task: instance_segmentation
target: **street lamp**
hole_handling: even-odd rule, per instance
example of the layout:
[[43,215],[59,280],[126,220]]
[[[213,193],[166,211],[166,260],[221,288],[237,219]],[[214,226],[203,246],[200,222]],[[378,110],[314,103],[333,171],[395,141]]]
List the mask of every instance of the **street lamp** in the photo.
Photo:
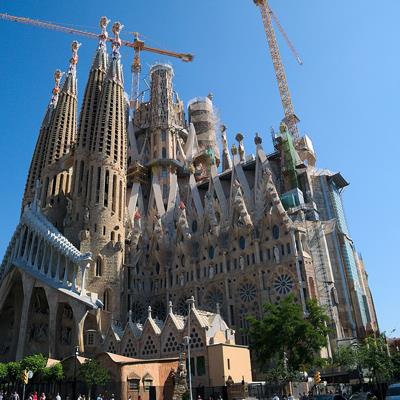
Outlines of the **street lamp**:
[[76,400],[76,386],[77,382],[76,377],[77,361],[79,353],[79,348],[77,345],[75,349],[74,368],[74,374],[73,391],[73,399],[71,400]]
[[193,400],[192,391],[192,384],[191,365],[190,344],[191,339],[190,338],[190,325],[191,311],[193,307],[195,301],[193,296],[192,296],[186,301],[188,305],[188,331],[187,336],[183,337],[187,345],[188,363],[188,372],[190,399],[191,400]]

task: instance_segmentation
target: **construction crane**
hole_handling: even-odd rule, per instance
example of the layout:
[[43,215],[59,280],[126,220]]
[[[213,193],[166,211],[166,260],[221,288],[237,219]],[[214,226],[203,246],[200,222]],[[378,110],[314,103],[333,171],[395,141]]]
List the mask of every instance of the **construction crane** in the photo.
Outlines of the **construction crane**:
[[[180,53],[162,49],[147,46],[143,41],[139,39],[139,34],[134,31],[134,41],[132,42],[124,40],[121,40],[121,45],[135,49],[134,50],[134,56],[131,69],[132,75],[132,82],[130,100],[130,107],[134,110],[138,107],[139,87],[141,67],[140,55],[142,51],[146,51],[167,56],[178,58],[185,62],[191,62],[194,57],[192,54],[186,53]],[[109,21],[106,17],[102,17],[100,21],[100,27],[103,29],[101,34],[80,30],[40,20],[23,17],[14,16],[0,12],[0,17],[1,19],[24,24],[36,26],[42,28],[83,36],[94,39],[99,39],[112,42],[113,38],[108,38],[105,28]]]
[[284,120],[294,140],[298,140],[299,136],[297,124],[299,121],[295,113],[291,99],[284,68],[272,24],[271,17],[275,22],[299,64],[302,65],[302,61],[293,45],[286,34],[274,13],[272,11],[267,1],[268,0],[252,0],[259,8],[261,13],[262,19],[268,42],[279,90],[280,95],[285,115]]

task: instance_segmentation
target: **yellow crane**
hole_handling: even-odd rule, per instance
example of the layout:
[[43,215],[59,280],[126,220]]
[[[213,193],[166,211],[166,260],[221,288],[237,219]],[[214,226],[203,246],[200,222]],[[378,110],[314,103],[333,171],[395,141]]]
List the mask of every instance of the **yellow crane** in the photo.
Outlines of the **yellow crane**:
[[271,18],[273,19],[299,64],[302,65],[302,61],[295,48],[289,39],[275,15],[272,11],[267,1],[268,0],[252,0],[259,7],[269,47],[281,99],[285,116],[284,121],[288,127],[289,131],[295,140],[299,138],[297,123],[300,122],[295,113],[291,98],[285,72],[272,23]]
[[[132,109],[136,109],[138,105],[140,74],[141,68],[140,55],[142,51],[146,51],[167,56],[178,58],[185,62],[191,62],[195,56],[189,53],[180,53],[153,47],[147,46],[144,41],[140,40],[138,32],[134,32],[134,41],[132,42],[124,40],[121,40],[121,45],[135,49],[134,50],[134,56],[131,69],[132,75],[132,82],[130,100],[130,105]],[[109,21],[105,16],[100,19],[100,27],[102,28],[102,32],[98,34],[68,27],[50,22],[40,20],[0,13],[0,19],[36,26],[42,28],[88,37],[94,39],[100,39],[111,42],[114,40],[108,37],[105,29]]]

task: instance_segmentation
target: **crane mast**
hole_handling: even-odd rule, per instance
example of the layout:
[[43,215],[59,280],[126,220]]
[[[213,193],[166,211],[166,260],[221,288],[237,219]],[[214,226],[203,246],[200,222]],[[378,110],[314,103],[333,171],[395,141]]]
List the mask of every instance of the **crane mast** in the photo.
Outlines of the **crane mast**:
[[[135,32],[133,42],[121,40],[121,45],[135,49],[134,50],[134,56],[131,68],[132,76],[132,80],[130,100],[130,106],[133,111],[138,107],[139,86],[141,66],[140,55],[142,51],[146,51],[162,55],[178,58],[185,62],[191,62],[193,59],[193,55],[188,53],[180,53],[162,49],[146,46],[144,42],[139,39],[139,34]],[[95,33],[76,29],[53,23],[24,17],[20,17],[2,13],[0,13],[0,19],[6,20],[19,23],[36,26],[42,28],[83,36],[94,39],[99,39],[112,42],[114,40],[106,35],[101,24],[102,32],[100,35]],[[102,17],[101,21],[109,21],[104,17]],[[108,22],[104,23],[106,27]]]
[[[253,0],[255,4],[259,7],[271,55],[274,69],[278,85],[278,87],[285,116],[284,121],[288,127],[290,133],[295,140],[299,138],[299,134],[297,124],[299,120],[295,114],[291,99],[286,77],[275,34],[272,24],[271,17],[272,13],[267,1],[268,0]],[[286,39],[288,37],[284,35]]]

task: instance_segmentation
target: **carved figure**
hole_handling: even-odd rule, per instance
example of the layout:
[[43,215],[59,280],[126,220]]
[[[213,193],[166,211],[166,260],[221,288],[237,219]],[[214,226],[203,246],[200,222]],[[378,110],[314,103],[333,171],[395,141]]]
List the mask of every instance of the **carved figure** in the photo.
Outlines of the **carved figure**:
[[245,266],[245,263],[244,258],[245,257],[241,256],[239,258],[239,265],[241,270],[244,270]]
[[280,252],[278,246],[275,245],[273,248],[273,254],[275,263],[279,264],[280,260]]
[[246,205],[244,200],[242,191],[239,182],[236,180],[234,183],[234,197],[233,195],[234,201],[234,207],[237,211],[239,214],[238,224],[239,226],[243,226],[249,229],[252,228],[253,224],[249,213],[248,213]]

